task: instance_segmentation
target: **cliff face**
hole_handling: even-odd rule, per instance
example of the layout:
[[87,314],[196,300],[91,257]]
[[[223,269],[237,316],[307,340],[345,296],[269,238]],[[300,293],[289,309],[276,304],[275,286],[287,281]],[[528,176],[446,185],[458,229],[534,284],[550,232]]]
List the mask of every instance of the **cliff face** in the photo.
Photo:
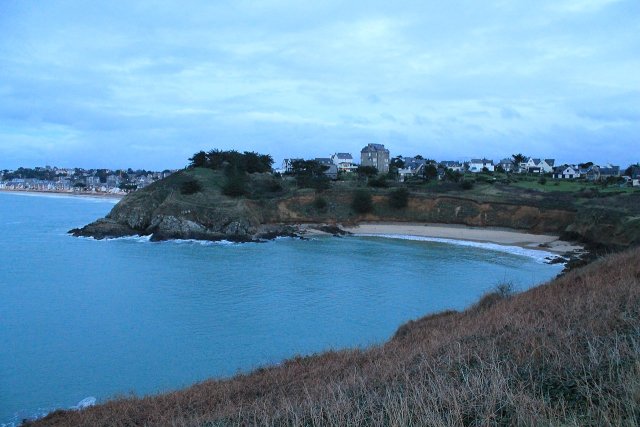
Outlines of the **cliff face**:
[[[235,198],[226,197],[220,192],[225,176],[208,170],[187,170],[175,174],[144,189],[128,195],[104,218],[82,228],[70,231],[75,235],[101,238],[134,235],[151,235],[153,240],[184,239],[250,241],[295,234],[295,225],[307,223],[356,224],[360,221],[375,221],[439,223],[512,228],[537,233],[561,234],[568,238],[606,247],[624,247],[640,243],[640,219],[607,206],[608,200],[598,200],[599,206],[587,206],[555,196],[499,194],[494,188],[490,198],[478,193],[464,194],[437,194],[411,191],[407,206],[401,209],[390,208],[388,190],[372,190],[374,210],[369,214],[357,215],[351,208],[354,187],[335,186],[319,195],[311,190],[294,190],[278,187],[273,191],[261,191],[247,197]],[[196,180],[202,184],[202,190],[194,194],[182,194],[181,187],[184,181]],[[274,180],[269,175],[249,176],[249,187],[263,188],[265,180]],[[635,207],[635,199],[625,201]],[[324,200],[322,204],[316,203],[320,197]]]
[[[455,224],[474,226],[501,227],[527,230],[536,233],[559,233],[564,231],[566,227],[574,221],[576,213],[570,210],[544,208],[535,206],[496,202],[481,202],[460,197],[434,196],[415,194],[410,196],[407,208],[395,209],[388,208],[388,197],[384,195],[373,196],[374,208],[373,213],[357,216],[350,212],[342,212],[338,209],[318,212],[304,208],[313,204],[314,197],[309,195],[292,197],[282,201],[278,205],[276,221],[285,223],[322,222],[356,223],[361,221],[417,222]],[[348,194],[327,196],[335,204],[348,207],[351,200]]]

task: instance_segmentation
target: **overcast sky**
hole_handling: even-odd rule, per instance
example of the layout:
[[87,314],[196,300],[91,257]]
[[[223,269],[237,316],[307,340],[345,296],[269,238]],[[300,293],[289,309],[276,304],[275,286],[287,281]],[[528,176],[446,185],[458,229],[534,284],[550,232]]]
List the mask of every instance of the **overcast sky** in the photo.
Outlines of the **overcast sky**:
[[236,0],[202,1],[0,1],[0,168],[43,165],[164,169],[184,166],[195,150],[217,148],[270,152],[279,163],[284,157],[326,157],[339,150],[357,154],[367,142],[384,143],[393,155],[419,155],[440,160],[458,160],[481,156],[497,159],[519,152],[536,157],[553,157],[563,162],[592,161],[625,165],[640,160],[640,0],[437,1],[321,1],[315,2],[272,0],[256,2]]

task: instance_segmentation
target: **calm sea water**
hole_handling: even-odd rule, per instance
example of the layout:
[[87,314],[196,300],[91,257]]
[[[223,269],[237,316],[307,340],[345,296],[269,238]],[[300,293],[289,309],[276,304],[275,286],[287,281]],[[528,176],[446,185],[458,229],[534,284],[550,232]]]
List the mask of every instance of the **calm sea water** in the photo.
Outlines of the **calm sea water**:
[[558,265],[546,265],[535,257],[482,248],[430,242],[369,237],[319,238],[307,241],[284,239],[261,244],[205,244],[194,242],[151,243],[142,239],[93,240],[70,237],[65,232],[107,214],[114,202],[102,200],[0,193],[0,423],[11,423],[58,408],[68,408],[91,395],[100,401],[116,395],[155,393],[179,388],[207,378],[227,376],[299,354],[308,354],[332,348],[363,346],[387,340],[403,322],[438,310],[463,308],[500,282],[512,281],[520,290],[554,277],[562,268]]

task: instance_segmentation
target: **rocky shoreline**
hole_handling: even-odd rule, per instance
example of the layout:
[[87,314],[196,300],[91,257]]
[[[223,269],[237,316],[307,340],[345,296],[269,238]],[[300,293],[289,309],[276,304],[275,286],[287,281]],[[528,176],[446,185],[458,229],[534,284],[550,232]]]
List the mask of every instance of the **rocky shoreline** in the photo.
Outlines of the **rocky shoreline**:
[[[357,232],[358,226],[323,223],[317,224],[270,224],[257,227],[254,234],[233,234],[204,231],[196,224],[190,228],[183,223],[181,227],[171,230],[148,230],[141,232],[108,218],[102,218],[82,228],[71,229],[69,233],[77,237],[90,237],[98,240],[136,236],[150,236],[150,241],[155,242],[179,240],[226,241],[236,243],[261,243],[281,237],[305,239],[319,235],[339,237],[350,235],[376,235]],[[525,234],[514,230],[499,230],[477,227],[465,227],[437,224],[369,224],[365,226],[394,227],[395,235],[440,238],[443,234],[453,240],[482,242],[508,246],[518,246],[523,248],[551,252],[556,254],[545,258],[547,264],[564,264],[565,268],[562,273],[587,264],[598,257],[597,253],[568,242],[561,241],[555,236]],[[483,239],[472,239],[460,235],[460,229],[481,234]],[[504,234],[518,237],[531,236],[530,241],[505,240]],[[414,231],[415,226],[426,231],[419,233]],[[434,228],[439,229],[439,233],[430,232]],[[238,226],[230,228],[238,231]],[[379,233],[382,238],[386,235]]]

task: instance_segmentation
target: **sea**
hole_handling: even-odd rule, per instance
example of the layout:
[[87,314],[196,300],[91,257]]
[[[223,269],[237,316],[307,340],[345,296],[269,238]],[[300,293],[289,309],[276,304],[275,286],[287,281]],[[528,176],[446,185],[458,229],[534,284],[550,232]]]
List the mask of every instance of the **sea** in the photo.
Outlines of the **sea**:
[[153,394],[178,389],[209,378],[222,378],[268,365],[277,365],[287,358],[334,349],[364,347],[385,342],[406,321],[447,309],[464,309],[498,285],[509,282],[520,291],[549,280],[561,272],[562,265],[545,263],[546,252],[497,245],[415,238],[408,236],[314,237],[307,240],[284,238],[262,243],[175,241],[155,243],[143,237],[102,240],[72,237],[66,232],[108,214],[116,200],[52,195],[34,195],[0,192],[0,426],[11,426],[60,408],[78,408],[116,397]]

